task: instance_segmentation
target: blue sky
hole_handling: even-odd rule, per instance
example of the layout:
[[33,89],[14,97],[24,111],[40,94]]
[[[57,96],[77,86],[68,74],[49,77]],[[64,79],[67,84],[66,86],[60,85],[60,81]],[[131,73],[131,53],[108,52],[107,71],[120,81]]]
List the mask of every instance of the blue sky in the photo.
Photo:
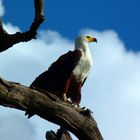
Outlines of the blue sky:
[[[48,68],[52,62],[56,60],[61,54],[73,49],[76,36],[80,34],[86,34],[94,36],[98,39],[98,44],[90,44],[90,48],[93,58],[94,65],[82,90],[82,98],[81,105],[91,109],[100,129],[101,132],[105,140],[139,140],[140,134],[140,108],[139,110],[140,102],[140,62],[139,37],[139,14],[140,12],[138,8],[139,4],[138,1],[128,2],[130,1],[104,1],[106,2],[89,0],[80,2],[80,0],[67,2],[63,0],[57,1],[47,0],[45,7],[45,13],[47,21],[44,22],[38,32],[38,39],[25,43],[20,43],[0,54],[0,76],[5,79],[12,81],[19,82],[24,85],[29,86],[36,76],[37,76]],[[13,140],[42,140],[46,131],[51,129],[56,130],[58,127],[36,116],[32,117],[29,121],[24,115],[24,112],[12,109],[5,108],[0,106],[0,138],[3,140],[15,139]],[[2,0],[0,0],[0,17],[2,14],[5,28],[9,33],[14,33],[17,31],[21,30],[25,31],[29,26],[33,20],[34,16],[32,0],[26,0],[22,1],[16,0],[8,1],[10,0],[4,0],[2,5]]]
[[[140,20],[139,16],[140,10],[139,6],[140,4],[139,0],[128,1],[126,0],[119,0],[115,1],[109,0],[104,1],[96,0],[86,0],[86,2],[83,0],[73,0],[69,1],[61,0],[62,1],[54,0],[48,0],[46,1],[45,2],[45,12],[46,20],[41,27],[42,28],[46,29],[50,29],[59,31],[62,35],[73,39],[77,36],[78,32],[81,28],[93,28],[97,30],[102,31],[108,29],[112,29],[116,31],[119,35],[120,37],[125,43],[128,49],[136,51],[140,50],[139,47],[140,45],[139,40],[140,24]],[[14,0],[9,4],[9,0],[4,0],[4,4],[6,8],[6,12],[4,17],[4,21],[7,22],[11,21],[13,24],[18,26],[23,30],[27,29],[27,28],[32,21],[34,12],[33,11],[33,0],[23,0],[25,1]]]

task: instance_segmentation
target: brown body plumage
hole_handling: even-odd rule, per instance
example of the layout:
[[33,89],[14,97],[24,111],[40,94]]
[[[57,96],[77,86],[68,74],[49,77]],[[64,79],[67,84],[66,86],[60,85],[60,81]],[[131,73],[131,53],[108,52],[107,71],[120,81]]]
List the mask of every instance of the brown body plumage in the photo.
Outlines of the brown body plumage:
[[[81,56],[81,52],[78,50],[74,50],[76,51],[70,51],[67,53],[58,58],[58,60],[51,65],[48,70],[38,76],[33,82],[30,86],[30,87],[34,88],[38,88],[49,92],[54,94],[62,98],[64,93],[67,93],[67,98],[71,98],[71,100],[76,102],[77,98],[79,101],[77,102],[80,102],[80,97],[77,96],[80,96],[80,93],[77,92],[77,88],[80,83],[75,82],[75,80],[74,76],[72,72],[77,64]],[[74,97],[74,91],[76,91],[76,95]]]

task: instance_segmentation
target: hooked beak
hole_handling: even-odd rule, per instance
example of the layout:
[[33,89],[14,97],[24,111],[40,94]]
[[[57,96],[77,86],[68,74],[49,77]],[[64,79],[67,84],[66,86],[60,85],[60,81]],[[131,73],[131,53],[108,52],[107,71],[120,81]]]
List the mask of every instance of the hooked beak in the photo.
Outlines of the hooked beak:
[[92,42],[96,42],[97,44],[97,39],[93,37],[89,36],[87,36],[87,39],[89,43]]

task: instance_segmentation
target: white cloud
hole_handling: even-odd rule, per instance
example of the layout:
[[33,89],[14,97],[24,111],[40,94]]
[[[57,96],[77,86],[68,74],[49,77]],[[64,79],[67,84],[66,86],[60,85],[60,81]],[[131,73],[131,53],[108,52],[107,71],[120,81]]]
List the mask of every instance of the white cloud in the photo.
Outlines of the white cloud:
[[[90,107],[93,110],[96,117],[104,135],[105,139],[111,139],[115,140],[120,139],[126,139],[128,140],[133,139],[138,140],[140,131],[140,122],[138,118],[140,118],[140,113],[139,109],[140,103],[140,85],[139,87],[140,79],[140,52],[135,53],[130,51],[127,51],[123,42],[119,38],[117,34],[113,31],[108,31],[100,32],[89,30],[85,30],[81,32],[92,34],[97,37],[99,41],[93,51],[94,61],[94,67],[91,72],[86,86],[84,90],[85,93],[83,98],[84,98],[83,104]],[[93,99],[90,103],[88,98]]]
[[16,26],[14,26],[10,23],[5,24],[3,25],[5,30],[10,34],[15,34],[13,33],[17,32],[21,30]]
[[[107,30],[102,32],[94,31],[90,29],[81,30],[80,34],[90,34],[95,36],[98,40],[98,44],[90,44],[94,60],[94,66],[83,89],[82,100],[81,105],[89,108],[92,110],[101,131],[105,139],[121,140],[125,139],[129,140],[132,139],[139,140],[140,126],[140,120],[139,122],[140,114],[139,108],[140,104],[140,85],[139,87],[140,79],[140,64],[139,66],[140,58],[140,53],[136,53],[129,51],[127,51],[123,42],[115,31]],[[61,36],[58,32],[52,31],[41,31],[38,40],[33,40],[27,43],[21,43],[16,45],[10,49],[0,54],[0,76],[8,80],[19,82],[25,85],[30,85],[34,78],[42,72],[48,68],[48,67],[58,56],[67,51],[74,48],[74,42]],[[26,131],[24,132],[23,128],[29,129],[30,134],[43,139],[46,129],[49,130],[48,125],[45,121],[37,117],[33,117],[30,121],[23,118],[19,121],[23,120],[24,124],[21,122],[23,126],[20,130],[28,135]],[[7,31],[11,31],[20,30],[17,28],[9,25],[5,25]],[[6,113],[9,118],[14,118],[12,111]],[[7,126],[8,130],[14,132]],[[15,125],[19,125],[16,122],[15,120]],[[27,139],[31,139],[29,135]],[[2,110],[6,110],[4,107]],[[2,127],[0,124],[0,130]],[[53,129],[53,126],[50,127]]]
[[5,11],[2,0],[0,0],[0,16],[3,16],[5,12]]

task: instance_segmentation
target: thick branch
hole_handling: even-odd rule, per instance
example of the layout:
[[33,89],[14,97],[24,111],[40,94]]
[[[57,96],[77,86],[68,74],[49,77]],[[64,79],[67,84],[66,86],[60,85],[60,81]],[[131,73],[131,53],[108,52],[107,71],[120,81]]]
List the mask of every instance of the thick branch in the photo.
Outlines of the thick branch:
[[6,81],[2,79],[0,79],[0,105],[1,105],[18,109],[25,111],[30,111],[49,121],[59,125],[75,134],[80,140],[103,140],[96,123],[95,121],[88,111],[87,112],[80,109],[75,109],[72,105],[65,102],[64,102],[54,95],[49,93],[46,94],[46,95],[42,92],[34,90],[16,83]]
[[36,34],[37,34],[36,32],[40,25],[44,20],[44,0],[34,0],[35,12],[35,16],[34,21],[30,27],[30,29],[28,31],[24,32],[18,32],[14,34],[10,34],[6,33],[6,32],[3,28],[2,21],[0,18],[0,52],[4,51],[11,47],[15,44],[17,43],[30,41],[31,39],[35,38]]

